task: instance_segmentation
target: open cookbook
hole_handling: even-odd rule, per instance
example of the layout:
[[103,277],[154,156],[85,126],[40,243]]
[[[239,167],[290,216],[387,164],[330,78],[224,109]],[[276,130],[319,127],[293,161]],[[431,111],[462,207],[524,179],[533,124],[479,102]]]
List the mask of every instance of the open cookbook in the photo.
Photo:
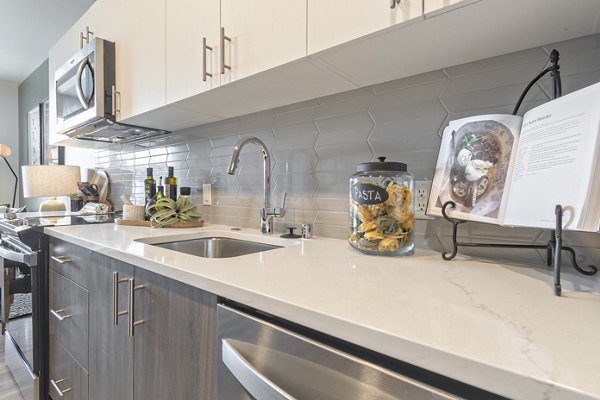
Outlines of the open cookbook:
[[600,232],[600,82],[593,85],[541,105],[529,111],[522,117],[510,115],[483,115],[451,121],[444,131],[429,200],[427,214],[441,216],[443,203],[453,201],[457,207],[447,209],[449,217],[512,226],[522,226],[553,229],[556,225],[555,206],[559,203],[563,208],[563,229]]

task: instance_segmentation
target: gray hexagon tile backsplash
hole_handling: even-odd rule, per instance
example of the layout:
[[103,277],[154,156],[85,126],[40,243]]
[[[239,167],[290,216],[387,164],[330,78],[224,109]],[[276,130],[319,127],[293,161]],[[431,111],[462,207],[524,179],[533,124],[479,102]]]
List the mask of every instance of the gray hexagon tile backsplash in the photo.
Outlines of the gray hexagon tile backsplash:
[[[201,199],[202,183],[212,183],[213,206],[200,208],[208,222],[258,227],[258,212],[262,199],[262,158],[253,146],[243,149],[238,173],[232,176],[225,173],[233,145],[241,137],[251,135],[260,137],[272,152],[273,206],[279,202],[284,192],[288,193],[288,217],[276,223],[278,232],[288,225],[314,224],[314,235],[347,238],[348,179],[358,163],[374,160],[377,156],[387,156],[388,160],[405,162],[417,180],[432,179],[440,139],[439,134],[448,120],[484,113],[509,113],[527,82],[544,67],[549,51],[556,47],[561,51],[561,70],[565,94],[600,80],[600,34],[586,37],[473,62],[402,79],[176,132],[159,143],[117,146],[96,153],[96,166],[107,169],[113,181],[113,198],[118,204],[120,194],[132,196],[139,202],[143,202],[143,183],[146,167],[153,166],[156,177],[166,175],[167,165],[174,167],[181,186],[191,186],[196,199]],[[523,242],[546,240],[538,230],[519,230],[472,223],[467,237],[501,241],[517,240]],[[438,250],[447,243],[449,228],[439,221],[417,221],[418,244]],[[599,238],[577,233],[582,262],[600,259]],[[549,99],[548,79],[544,79],[534,87],[521,108],[520,113]],[[541,259],[534,251],[512,255],[518,259]],[[567,242],[574,235],[566,235]]]

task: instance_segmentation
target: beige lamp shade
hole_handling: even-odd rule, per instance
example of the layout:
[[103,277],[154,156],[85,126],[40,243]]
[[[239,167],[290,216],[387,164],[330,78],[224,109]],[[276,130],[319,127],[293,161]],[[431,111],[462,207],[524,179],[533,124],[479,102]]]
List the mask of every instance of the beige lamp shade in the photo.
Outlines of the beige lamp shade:
[[0,144],[0,158],[5,158],[9,157],[12,153],[12,151],[10,147],[8,145],[4,144]]
[[80,166],[50,165],[31,165],[22,167],[23,197],[52,197],[69,195],[78,192],[77,184],[81,179]]

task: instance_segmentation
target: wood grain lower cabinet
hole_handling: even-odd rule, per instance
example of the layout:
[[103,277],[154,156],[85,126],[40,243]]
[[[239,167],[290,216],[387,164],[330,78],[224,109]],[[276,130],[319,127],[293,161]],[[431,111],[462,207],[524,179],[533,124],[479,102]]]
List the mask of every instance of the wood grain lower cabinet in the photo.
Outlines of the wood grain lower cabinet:
[[160,399],[216,399],[216,313],[217,299],[215,295],[160,276],[136,267],[135,274],[135,284],[144,286],[134,293],[135,297],[134,318],[145,322],[134,327],[134,400]]
[[49,372],[50,386],[49,384],[50,397],[55,400],[67,399],[78,400],[88,400],[88,383],[89,377],[87,372],[55,338],[51,337],[49,343]]
[[[90,349],[90,369],[89,400],[118,399],[133,399],[133,338],[128,336],[127,315],[121,316],[118,321],[118,325],[114,325],[114,274],[117,273],[117,279],[133,278],[134,267],[113,259],[105,258],[104,263],[91,271],[91,280],[94,284],[90,291],[90,306],[89,310],[90,320],[90,335],[89,339]],[[128,305],[127,281],[121,283],[117,280],[118,310],[126,310]]]
[[[89,252],[86,259],[78,263],[78,277],[87,283],[88,303],[88,370],[83,369],[60,343],[68,342],[60,330],[55,330],[51,336],[50,376],[60,380],[65,373],[75,376],[78,386],[78,395],[67,391],[64,398],[99,400],[155,400],[173,399],[177,400],[194,399],[211,400],[216,398],[216,314],[217,296],[201,290],[117,260],[53,238],[53,247],[59,249],[69,248],[70,252]],[[62,277],[57,273],[55,279],[56,283],[50,289],[50,296],[60,299],[59,290]],[[64,360],[71,360],[79,369],[71,371]],[[50,388],[50,396],[57,400],[58,392]],[[71,358],[66,359],[63,352]]]

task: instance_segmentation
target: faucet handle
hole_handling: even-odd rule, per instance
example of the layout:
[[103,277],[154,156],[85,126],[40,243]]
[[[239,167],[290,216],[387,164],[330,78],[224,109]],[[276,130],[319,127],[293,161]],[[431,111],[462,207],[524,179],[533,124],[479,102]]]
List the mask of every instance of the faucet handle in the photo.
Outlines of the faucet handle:
[[261,211],[261,216],[262,214],[264,219],[268,216],[275,217],[284,217],[286,212],[285,207],[287,195],[287,192],[285,192],[283,198],[282,205],[281,207],[269,208],[262,208]]

